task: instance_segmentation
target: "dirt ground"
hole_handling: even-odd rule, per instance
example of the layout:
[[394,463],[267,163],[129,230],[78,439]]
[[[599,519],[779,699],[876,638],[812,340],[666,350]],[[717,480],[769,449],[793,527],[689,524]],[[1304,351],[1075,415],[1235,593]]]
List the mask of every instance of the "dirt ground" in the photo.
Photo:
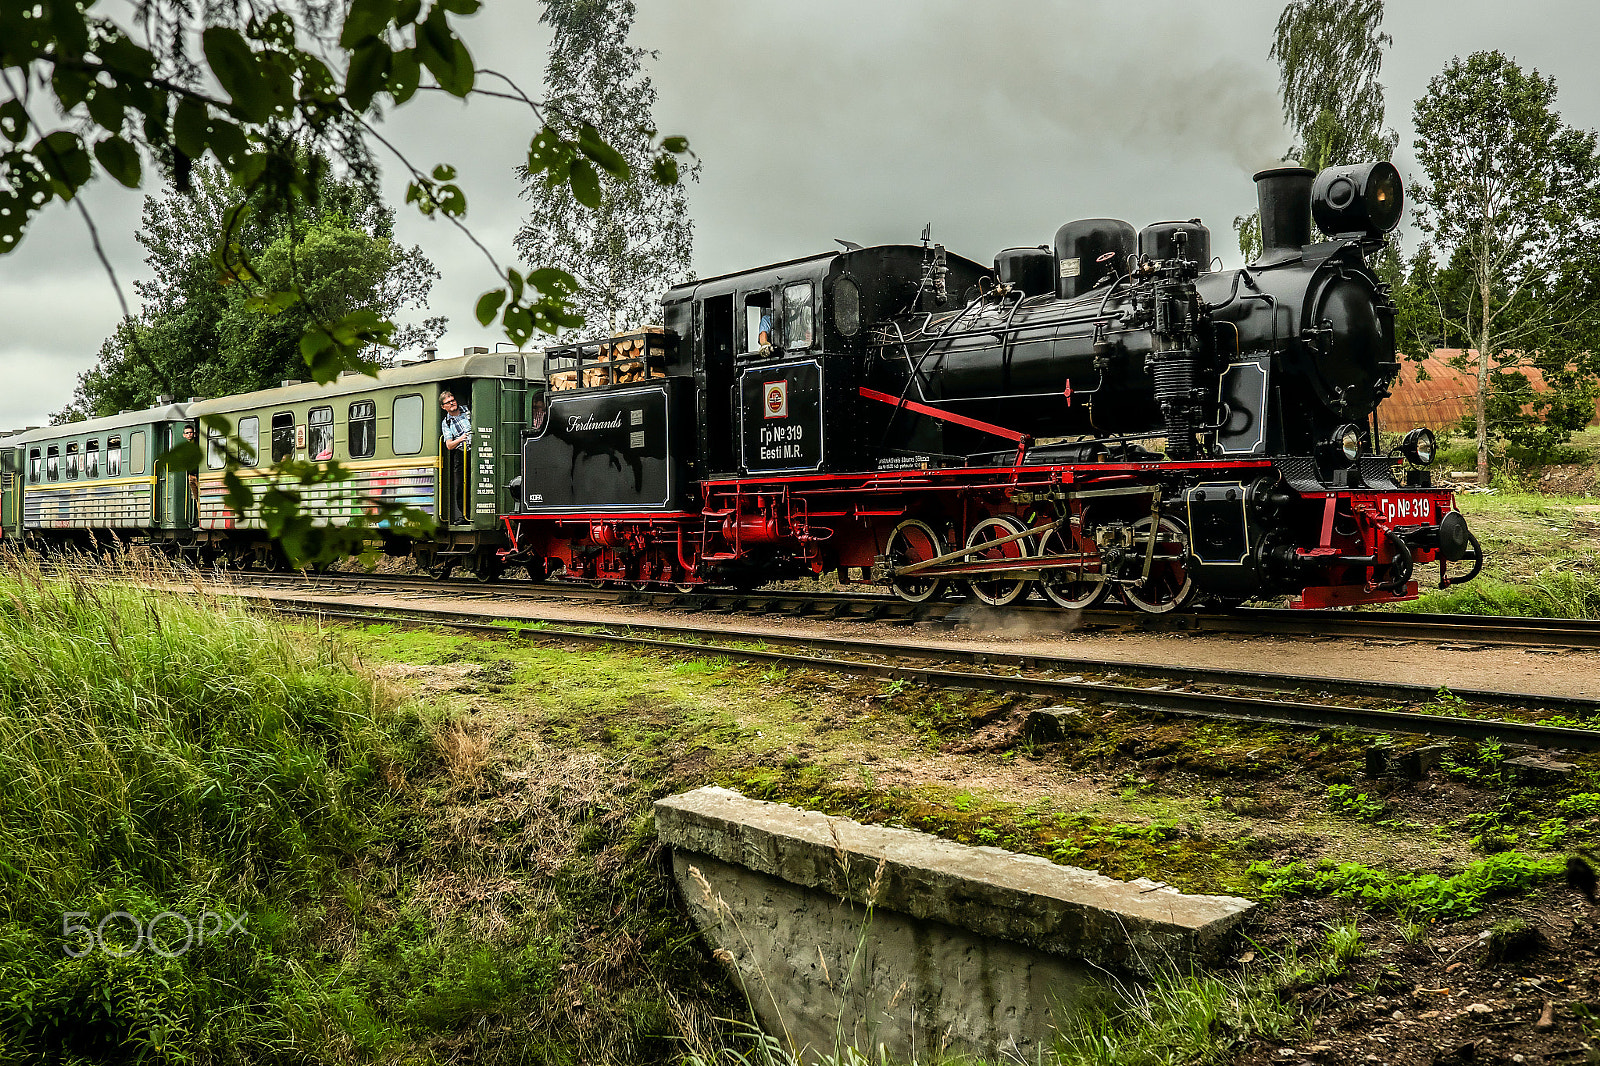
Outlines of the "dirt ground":
[[397,606],[510,619],[575,623],[587,621],[638,627],[688,625],[745,634],[760,632],[776,636],[824,634],[862,640],[883,640],[935,649],[992,650],[998,653],[1064,656],[1116,663],[1219,667],[1267,675],[1284,674],[1402,682],[1452,688],[1600,698],[1600,651],[1474,647],[1409,642],[1334,638],[1252,637],[1210,633],[1149,633],[1078,630],[1069,614],[1048,625],[1017,615],[976,612],[952,631],[940,626],[897,626],[878,623],[740,616],[728,622],[666,610],[528,601],[490,591],[441,589],[436,594],[412,593],[398,599],[379,595],[307,593],[305,598],[330,605]]

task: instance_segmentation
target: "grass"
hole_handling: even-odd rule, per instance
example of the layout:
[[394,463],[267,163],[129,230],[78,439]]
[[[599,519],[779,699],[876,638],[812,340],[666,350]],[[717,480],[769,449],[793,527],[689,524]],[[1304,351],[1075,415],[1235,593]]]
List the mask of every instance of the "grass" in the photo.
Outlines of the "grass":
[[[672,904],[667,875],[655,861],[648,809],[658,787],[615,760],[539,746],[510,767],[495,752],[496,733],[446,699],[421,704],[384,679],[339,635],[267,621],[191,586],[179,596],[108,583],[107,576],[170,584],[184,577],[153,566],[47,575],[33,565],[6,558],[0,577],[0,1063],[432,1062],[470,1054],[476,1062],[609,1063],[673,1062],[687,1041],[717,1040],[731,993]],[[445,646],[425,636],[374,628],[372,635],[418,656]],[[469,675],[485,693],[511,681],[490,662]]]

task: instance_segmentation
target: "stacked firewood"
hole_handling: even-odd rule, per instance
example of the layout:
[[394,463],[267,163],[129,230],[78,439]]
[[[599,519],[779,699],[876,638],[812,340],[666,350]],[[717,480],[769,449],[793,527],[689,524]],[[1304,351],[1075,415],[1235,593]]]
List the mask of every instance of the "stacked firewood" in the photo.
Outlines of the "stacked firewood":
[[577,388],[580,382],[584,388],[637,382],[665,376],[665,371],[658,366],[651,366],[651,355],[662,351],[665,339],[663,327],[647,326],[639,330],[617,334],[592,349],[585,346],[584,353],[594,352],[581,368],[556,372],[550,375],[549,386],[552,391],[564,391]]

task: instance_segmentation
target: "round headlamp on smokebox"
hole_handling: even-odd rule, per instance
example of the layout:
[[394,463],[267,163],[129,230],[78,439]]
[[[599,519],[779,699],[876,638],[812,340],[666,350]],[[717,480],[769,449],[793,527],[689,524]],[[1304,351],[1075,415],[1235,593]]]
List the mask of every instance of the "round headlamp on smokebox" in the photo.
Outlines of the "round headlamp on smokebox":
[[1407,433],[1401,442],[1400,449],[1403,455],[1412,463],[1421,466],[1429,466],[1436,456],[1436,437],[1428,428],[1416,428]]
[[1338,428],[1328,439],[1324,447],[1327,460],[1332,462],[1335,466],[1346,466],[1354,463],[1359,459],[1362,452],[1362,430],[1354,424],[1348,424]]
[[1380,161],[1372,163],[1326,168],[1317,175],[1312,190],[1312,210],[1317,225],[1328,237],[1352,237],[1379,236],[1392,230],[1398,225],[1404,206],[1403,183],[1397,170],[1391,163]]

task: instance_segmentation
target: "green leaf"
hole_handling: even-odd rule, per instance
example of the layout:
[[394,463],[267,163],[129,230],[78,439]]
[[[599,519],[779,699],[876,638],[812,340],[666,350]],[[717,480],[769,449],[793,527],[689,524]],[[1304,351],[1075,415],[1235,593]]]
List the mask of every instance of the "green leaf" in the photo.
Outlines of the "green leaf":
[[156,69],[156,61],[152,53],[123,34],[119,32],[108,37],[106,41],[99,45],[97,51],[101,62],[116,75],[119,83],[144,80],[150,78]]
[[586,124],[582,128],[578,141],[579,148],[583,153],[616,179],[626,181],[630,175],[632,169],[621,153],[604,141],[595,126]]
[[248,142],[245,135],[239,126],[221,119],[213,118],[207,138],[208,145],[225,167],[231,170],[239,165],[248,151]]
[[435,7],[420,27],[417,37],[417,50],[420,61],[434,76],[440,87],[453,95],[464,97],[471,91],[475,76],[470,55],[449,28],[443,8]]
[[235,470],[230,468],[223,473],[223,481],[226,491],[224,502],[228,508],[237,515],[243,515],[255,505],[255,495],[253,489]]
[[97,84],[88,97],[86,103],[91,117],[101,128],[110,133],[119,133],[125,117],[126,107],[117,89]]
[[272,94],[258,56],[238,31],[225,26],[209,26],[202,35],[203,50],[211,70],[242,116],[252,122],[265,122],[270,117],[273,103]]
[[598,175],[594,168],[587,160],[577,158],[570,166],[570,183],[573,194],[580,204],[591,209],[599,208],[601,200],[601,189]]
[[506,308],[504,319],[504,326],[507,337],[520,348],[526,344],[533,332],[532,316],[527,309],[516,305]]
[[352,0],[340,37],[340,47],[351,49],[370,39],[378,38],[396,14],[397,0]]
[[114,135],[97,143],[94,148],[94,154],[107,173],[128,188],[138,188],[141,176],[141,161],[137,149],[123,137]]
[[346,79],[344,95],[350,107],[358,113],[367,110],[374,95],[386,87],[391,63],[391,51],[381,39],[370,38],[356,48],[352,54]]
[[205,152],[210,131],[210,122],[206,105],[192,98],[184,97],[178,101],[173,121],[173,138],[178,147],[190,157],[198,159]]
[[396,104],[403,104],[415,94],[420,83],[421,69],[415,50],[401,50],[393,54],[390,70],[388,89]]
[[244,305],[247,311],[264,314],[278,314],[301,301],[300,293],[293,291],[279,291],[268,293],[255,293],[247,298]]
[[487,326],[495,317],[507,294],[506,289],[497,289],[485,293],[478,299],[475,310],[477,318],[481,325]]
[[658,184],[664,186],[671,186],[679,183],[679,167],[676,159],[669,155],[660,155],[652,163],[652,178]]
[[416,21],[420,14],[421,6],[421,0],[399,0],[395,20],[397,26],[405,26],[410,25]]
[[62,111],[69,111],[85,100],[94,83],[88,75],[79,69],[56,65],[51,74],[52,85],[59,101]]
[[184,441],[169,449],[164,455],[165,465],[170,469],[193,469],[198,467],[202,456],[199,441]]
[[452,181],[456,176],[456,171],[454,167],[447,164],[440,164],[435,167],[432,173],[432,177],[437,181]]
[[15,97],[0,105],[0,131],[13,143],[19,143],[26,137],[29,126],[29,119],[24,105]]
[[573,147],[553,127],[546,125],[530,141],[527,163],[530,174],[538,174],[550,171],[561,173],[567,171],[574,156]]
[[452,13],[465,16],[469,16],[476,13],[481,7],[481,0],[438,0],[439,6]]
[[680,154],[688,151],[688,138],[681,136],[670,136],[663,139],[662,144],[662,149],[667,152],[676,154]]
[[93,170],[93,161],[76,134],[66,131],[56,131],[35,143],[32,150],[46,174],[57,183],[64,199],[70,199],[75,192],[90,180]]

